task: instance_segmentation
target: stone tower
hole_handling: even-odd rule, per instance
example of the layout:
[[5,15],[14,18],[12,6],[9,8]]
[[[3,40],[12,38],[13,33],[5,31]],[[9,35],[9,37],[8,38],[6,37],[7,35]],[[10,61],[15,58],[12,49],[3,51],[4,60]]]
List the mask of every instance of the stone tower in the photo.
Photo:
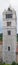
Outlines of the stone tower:
[[16,61],[16,36],[17,26],[16,28],[17,23],[16,12],[13,8],[9,7],[8,8],[7,12],[5,9],[3,12],[3,62],[8,63],[13,63],[11,62]]

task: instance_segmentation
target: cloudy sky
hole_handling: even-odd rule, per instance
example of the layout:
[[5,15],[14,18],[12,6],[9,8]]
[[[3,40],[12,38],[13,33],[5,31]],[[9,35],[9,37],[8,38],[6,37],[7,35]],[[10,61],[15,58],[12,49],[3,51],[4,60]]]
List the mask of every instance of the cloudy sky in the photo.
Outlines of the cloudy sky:
[[17,18],[17,34],[18,32],[18,0],[0,0],[0,32],[2,32],[2,14],[3,10],[8,8],[9,4],[10,5],[16,10]]

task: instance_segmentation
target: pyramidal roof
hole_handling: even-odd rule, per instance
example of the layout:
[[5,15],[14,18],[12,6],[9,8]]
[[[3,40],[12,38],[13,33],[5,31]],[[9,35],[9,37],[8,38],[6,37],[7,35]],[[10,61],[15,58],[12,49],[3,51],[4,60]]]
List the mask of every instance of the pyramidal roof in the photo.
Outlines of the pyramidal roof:
[[13,9],[11,5],[9,5],[7,10],[5,9],[3,13],[7,13],[5,12],[9,11],[13,12],[11,11],[16,12],[14,8]]
[[10,5],[9,5],[7,10],[10,11],[16,12],[14,8]]
[[10,6],[12,5],[9,5],[8,10],[11,11],[14,9]]

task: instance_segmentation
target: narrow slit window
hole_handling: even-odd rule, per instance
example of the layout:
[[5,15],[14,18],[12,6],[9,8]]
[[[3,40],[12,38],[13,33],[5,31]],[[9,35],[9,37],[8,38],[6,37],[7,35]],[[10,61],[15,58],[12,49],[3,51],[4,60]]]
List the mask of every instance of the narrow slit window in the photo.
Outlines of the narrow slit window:
[[10,51],[10,46],[8,46],[8,51]]
[[8,31],[8,35],[11,35],[11,31]]

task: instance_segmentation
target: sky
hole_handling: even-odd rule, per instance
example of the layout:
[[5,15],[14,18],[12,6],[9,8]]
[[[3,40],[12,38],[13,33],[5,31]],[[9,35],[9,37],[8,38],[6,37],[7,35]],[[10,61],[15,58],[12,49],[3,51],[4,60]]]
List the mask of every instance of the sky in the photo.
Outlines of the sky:
[[13,9],[14,8],[16,10],[17,20],[17,34],[18,32],[18,0],[0,0],[0,32],[2,32],[2,13],[4,10],[5,8],[7,11],[8,6],[11,5]]

